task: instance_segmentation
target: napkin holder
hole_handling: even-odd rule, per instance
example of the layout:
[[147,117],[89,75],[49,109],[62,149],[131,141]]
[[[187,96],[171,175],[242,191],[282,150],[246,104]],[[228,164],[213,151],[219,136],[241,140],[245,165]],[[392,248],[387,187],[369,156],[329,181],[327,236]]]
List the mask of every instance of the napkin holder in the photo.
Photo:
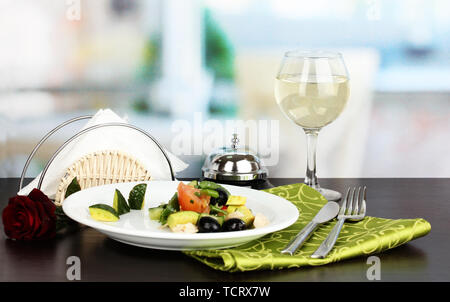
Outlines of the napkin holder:
[[[154,142],[163,154],[167,162],[170,172],[172,181],[176,179],[172,164],[167,153],[159,142],[150,134],[144,130],[133,125],[125,123],[115,123],[104,123],[91,126],[80,131],[64,142],[55,152],[45,166],[41,174],[38,182],[37,189],[41,189],[44,178],[49,168],[63,149],[73,141],[84,134],[96,129],[108,127],[126,127],[141,133],[148,139]],[[105,183],[112,183],[137,180],[150,180],[151,176],[146,170],[141,172],[137,175],[122,175],[119,177],[113,173],[114,171],[106,166],[100,171],[93,171],[88,175],[82,175],[86,178],[82,183],[82,188],[98,185]],[[25,176],[32,159],[36,153],[48,138],[64,127],[75,122],[92,118],[92,115],[86,115],[84,116],[76,117],[62,123],[49,132],[39,141],[30,154],[27,159],[21,174],[19,185],[19,191],[22,190]],[[68,179],[71,173],[69,173],[70,169],[74,169],[74,165],[67,170],[58,188],[55,199],[57,204],[63,201],[63,194],[72,179]],[[97,157],[110,154],[116,156],[121,156],[124,160],[135,161],[129,155],[115,150],[106,150],[87,155]],[[137,162],[135,168],[138,169],[145,169]],[[73,176],[83,172],[81,171],[73,171]],[[99,177],[100,173],[103,176]],[[134,174],[135,172],[129,171]]]

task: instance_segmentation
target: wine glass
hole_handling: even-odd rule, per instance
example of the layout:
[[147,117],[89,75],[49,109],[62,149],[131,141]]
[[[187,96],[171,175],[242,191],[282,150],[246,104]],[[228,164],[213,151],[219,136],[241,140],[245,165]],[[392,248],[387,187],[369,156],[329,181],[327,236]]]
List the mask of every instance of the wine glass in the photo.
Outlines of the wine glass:
[[338,117],[346,105],[349,95],[349,79],[346,67],[341,54],[337,52],[318,50],[294,50],[285,53],[278,73],[276,77],[275,90],[275,98],[283,113],[296,124],[302,127],[307,137],[307,166],[305,183],[317,190],[329,201],[338,201],[341,197],[341,193],[320,187],[316,174],[316,146],[319,131]]

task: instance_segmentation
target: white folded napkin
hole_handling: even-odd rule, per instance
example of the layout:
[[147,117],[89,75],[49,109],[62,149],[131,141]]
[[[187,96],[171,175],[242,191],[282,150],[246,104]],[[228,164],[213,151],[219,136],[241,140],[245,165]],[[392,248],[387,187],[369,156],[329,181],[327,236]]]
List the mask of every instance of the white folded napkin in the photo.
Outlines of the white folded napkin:
[[[150,172],[152,179],[159,180],[170,180],[171,176],[167,161],[157,145],[142,133],[130,128],[115,126],[110,126],[92,130],[82,135],[67,145],[54,160],[47,171],[42,184],[41,189],[49,198],[54,198],[59,184],[67,169],[77,160],[86,155],[97,151],[108,150],[116,150],[124,152],[139,160],[146,169]],[[127,123],[127,121],[121,118],[110,109],[101,109],[90,119],[82,129],[85,129],[94,125],[106,123]],[[175,173],[186,169],[188,165],[165,149],[168,155]],[[41,172],[31,183],[18,192],[19,195],[27,195],[32,189],[37,187]]]

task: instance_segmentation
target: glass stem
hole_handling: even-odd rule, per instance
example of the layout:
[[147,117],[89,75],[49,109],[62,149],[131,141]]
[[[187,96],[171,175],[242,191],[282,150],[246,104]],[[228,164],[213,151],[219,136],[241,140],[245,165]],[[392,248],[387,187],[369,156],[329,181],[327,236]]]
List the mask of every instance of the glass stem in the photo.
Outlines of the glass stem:
[[314,129],[304,129],[307,137],[307,166],[306,175],[304,183],[311,187],[315,189],[319,189],[320,188],[316,174],[316,150],[318,134],[318,130]]

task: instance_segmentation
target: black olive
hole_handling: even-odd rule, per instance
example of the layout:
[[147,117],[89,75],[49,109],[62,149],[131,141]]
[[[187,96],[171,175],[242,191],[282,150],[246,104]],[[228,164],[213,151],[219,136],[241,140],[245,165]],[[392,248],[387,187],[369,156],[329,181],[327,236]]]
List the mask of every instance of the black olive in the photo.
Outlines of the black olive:
[[246,229],[246,225],[244,221],[238,218],[230,218],[224,222],[222,227],[223,229],[223,231],[239,231],[244,230]]
[[221,231],[221,227],[219,223],[215,218],[207,216],[206,216],[199,218],[198,226],[199,232],[202,233],[220,232]]
[[224,206],[228,200],[229,196],[229,193],[220,187],[214,190],[219,193],[219,197],[216,198],[212,197],[211,196],[210,203],[211,204],[219,206]]

